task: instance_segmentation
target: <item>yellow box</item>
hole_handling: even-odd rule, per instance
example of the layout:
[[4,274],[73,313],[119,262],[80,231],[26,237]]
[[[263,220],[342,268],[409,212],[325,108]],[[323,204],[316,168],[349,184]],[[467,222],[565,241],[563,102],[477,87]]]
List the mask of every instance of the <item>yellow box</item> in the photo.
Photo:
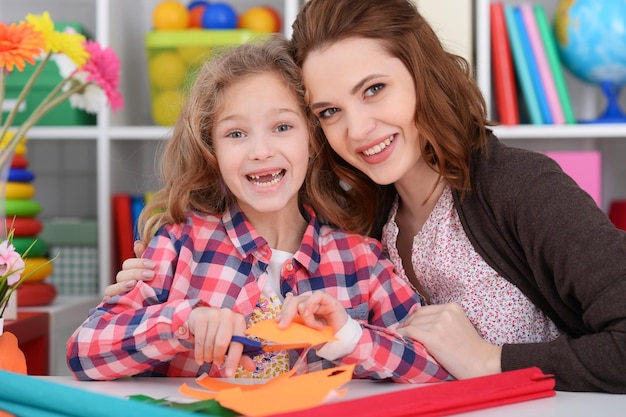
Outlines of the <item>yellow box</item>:
[[190,29],[171,31],[151,31],[146,34],[147,65],[151,94],[151,111],[154,122],[158,125],[168,126],[173,125],[177,118],[188,88],[193,81],[197,72],[201,65],[214,49],[240,45],[247,41],[268,35],[262,33],[243,29],[229,30],[218,30]]

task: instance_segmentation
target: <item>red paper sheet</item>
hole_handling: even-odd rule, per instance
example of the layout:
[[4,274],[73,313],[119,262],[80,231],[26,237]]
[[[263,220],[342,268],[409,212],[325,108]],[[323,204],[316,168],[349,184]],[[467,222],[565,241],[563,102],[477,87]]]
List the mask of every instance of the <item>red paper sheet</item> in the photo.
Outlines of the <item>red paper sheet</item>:
[[423,386],[359,399],[328,404],[290,413],[275,414],[274,417],[356,416],[363,417],[380,417],[383,406],[385,417],[427,417],[442,416],[546,397],[555,396],[554,381],[551,375],[544,375],[539,368],[534,367],[482,377]]

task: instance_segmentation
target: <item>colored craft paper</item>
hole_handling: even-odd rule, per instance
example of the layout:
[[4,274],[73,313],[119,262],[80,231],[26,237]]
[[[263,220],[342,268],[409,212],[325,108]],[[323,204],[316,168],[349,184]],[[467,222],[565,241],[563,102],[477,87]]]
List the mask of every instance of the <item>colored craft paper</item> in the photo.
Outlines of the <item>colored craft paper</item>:
[[88,391],[48,381],[35,377],[0,370],[0,409],[18,416],[39,417],[109,417],[113,416],[136,417],[189,417],[189,413],[159,406]]
[[204,391],[187,387],[179,389],[181,393],[200,400],[215,399],[222,406],[248,416],[259,416],[296,411],[321,405],[331,392],[335,392],[351,380],[355,365],[347,365],[322,370],[301,375],[284,374],[263,384],[244,385],[230,384],[223,385],[218,383],[222,382],[209,377],[198,378],[199,385],[203,380],[205,386],[228,387],[215,392]]
[[238,388],[220,391],[215,399],[223,406],[249,416],[262,416],[270,414],[282,413],[310,408],[322,404],[331,392],[348,383],[352,377],[354,365],[346,365],[282,379],[280,384],[270,384],[261,389],[245,391]]
[[270,384],[278,383],[282,379],[287,378],[295,373],[295,369],[290,370],[290,371],[270,380],[253,384],[242,384],[227,382],[223,380],[209,377],[206,374],[201,376],[196,379],[196,383],[205,390],[200,390],[192,388],[185,384],[181,385],[179,388],[179,392],[184,395],[201,400],[215,399],[217,392],[228,389],[238,388],[244,391],[259,389]]
[[544,153],[553,159],[560,165],[564,172],[574,179],[578,185],[590,195],[599,207],[602,207],[602,168],[601,153],[598,151],[552,151]]
[[433,384],[423,385],[413,388],[346,401],[342,401],[282,414],[280,417],[308,417],[331,416],[386,417],[431,417],[448,415],[536,399],[555,396],[553,375],[545,375],[538,367],[532,367],[483,377]]
[[299,343],[308,344],[314,346],[335,340],[333,329],[329,325],[320,330],[314,329],[307,326],[297,317],[286,329],[279,329],[277,323],[273,320],[264,320],[256,323],[246,330],[246,334],[260,338],[274,343],[287,344],[294,344]]
[[[178,389],[181,394],[200,400],[216,400],[222,406],[249,416],[259,416],[293,411],[320,405],[331,392],[335,391],[350,380],[354,369],[354,365],[337,367],[295,376],[295,369],[263,383],[257,384],[240,384],[228,382],[203,375],[195,380],[204,390],[196,389],[184,384]],[[247,329],[246,333],[277,344],[301,344],[306,347],[314,346],[335,340],[332,328],[327,326],[319,330],[305,326],[300,318],[296,318],[286,329],[279,329],[277,323],[273,320],[260,321]]]

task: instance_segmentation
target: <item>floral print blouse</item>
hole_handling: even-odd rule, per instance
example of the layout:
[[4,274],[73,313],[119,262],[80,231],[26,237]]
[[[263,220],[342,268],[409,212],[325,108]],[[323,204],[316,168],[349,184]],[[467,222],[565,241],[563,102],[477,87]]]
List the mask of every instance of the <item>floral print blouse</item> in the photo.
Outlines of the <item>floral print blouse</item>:
[[[462,307],[467,316],[484,340],[495,345],[552,341],[560,334],[556,325],[525,296],[517,287],[501,276],[486,263],[474,249],[466,235],[454,205],[450,187],[446,187],[442,195],[419,233],[414,237],[411,253],[411,262],[416,278],[427,291],[432,304],[457,303]],[[398,227],[395,221],[399,203],[396,201],[390,213],[388,221],[383,230],[382,243],[390,258],[401,275],[406,276],[397,248]]]

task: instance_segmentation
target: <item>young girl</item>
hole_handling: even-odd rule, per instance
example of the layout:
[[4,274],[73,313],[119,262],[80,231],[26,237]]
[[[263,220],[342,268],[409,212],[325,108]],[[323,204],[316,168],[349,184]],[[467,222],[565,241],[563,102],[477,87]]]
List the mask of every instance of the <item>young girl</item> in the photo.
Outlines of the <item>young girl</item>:
[[[207,62],[199,74],[163,156],[162,175],[165,184],[143,211],[140,220],[143,240],[151,239],[144,256],[159,263],[155,276],[149,283],[141,282],[130,292],[101,303],[75,332],[67,344],[68,365],[78,380],[107,380],[129,375],[196,376],[206,373],[216,377],[272,377],[290,369],[286,352],[264,354],[251,359],[242,355],[242,345],[231,341],[232,335],[243,335],[246,327],[259,320],[275,318],[284,303],[291,313],[280,324],[287,325],[297,310],[310,325],[329,324],[338,340],[325,344],[308,357],[308,370],[341,363],[356,363],[355,377],[388,378],[403,382],[427,382],[449,379],[449,374],[427,355],[421,344],[399,336],[394,330],[421,302],[407,281],[395,275],[392,264],[384,259],[379,242],[324,226],[319,219],[338,209],[344,191],[331,172],[308,171],[319,150],[310,146],[311,118],[306,114],[299,70],[291,59],[284,39],[276,38],[265,43],[244,45]],[[328,201],[328,186],[338,197]]]

